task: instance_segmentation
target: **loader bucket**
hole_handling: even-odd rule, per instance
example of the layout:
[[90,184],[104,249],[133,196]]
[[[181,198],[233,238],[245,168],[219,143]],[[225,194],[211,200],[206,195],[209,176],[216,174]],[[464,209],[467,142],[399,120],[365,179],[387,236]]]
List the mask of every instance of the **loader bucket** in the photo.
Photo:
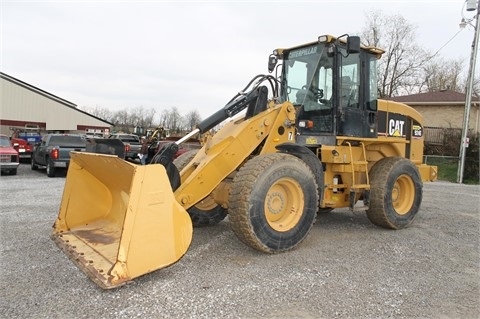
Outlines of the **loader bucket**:
[[192,240],[192,224],[188,213],[175,199],[163,166],[158,164],[142,166],[127,162],[117,156],[92,153],[72,152],[58,217],[53,226],[52,238],[76,265],[101,287],[107,289],[117,287],[139,276],[170,265],[176,262],[185,254]]

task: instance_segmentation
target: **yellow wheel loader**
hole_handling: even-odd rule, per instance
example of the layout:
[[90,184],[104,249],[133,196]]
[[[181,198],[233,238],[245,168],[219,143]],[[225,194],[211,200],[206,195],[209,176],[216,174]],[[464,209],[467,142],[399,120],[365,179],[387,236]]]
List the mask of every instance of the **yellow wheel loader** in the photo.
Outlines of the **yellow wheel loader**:
[[[417,111],[405,105],[377,98],[376,62],[384,52],[377,48],[361,46],[359,37],[345,35],[337,38],[326,34],[313,42],[287,49],[275,49],[268,59],[269,75],[258,75],[224,107],[198,125],[197,129],[178,141],[164,146],[154,157],[150,165],[141,166],[123,160],[107,151],[72,154],[59,213],[53,228],[52,238],[71,259],[93,280],[103,288],[117,287],[139,276],[173,264],[187,252],[192,238],[193,226],[215,225],[226,217],[235,235],[248,246],[265,253],[276,253],[290,250],[300,244],[308,234],[318,214],[347,206],[354,211],[364,211],[373,224],[390,229],[399,229],[410,225],[421,206],[423,182],[436,180],[438,168],[423,164],[423,118]],[[186,153],[173,161],[179,145],[196,134],[201,134],[219,126],[218,132],[208,138],[200,150]],[[98,149],[109,147],[99,142]]]

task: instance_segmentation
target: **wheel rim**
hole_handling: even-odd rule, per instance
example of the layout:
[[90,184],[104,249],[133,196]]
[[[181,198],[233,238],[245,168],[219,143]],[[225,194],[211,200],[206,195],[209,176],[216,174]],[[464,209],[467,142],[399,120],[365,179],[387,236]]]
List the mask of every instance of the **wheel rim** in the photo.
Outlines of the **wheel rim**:
[[289,178],[284,178],[279,180],[271,186],[266,195],[264,206],[265,216],[268,223],[274,230],[281,232],[288,231],[296,226],[301,218],[304,208],[304,198],[301,186],[297,181]]
[[401,175],[395,182],[394,186],[392,190],[392,203],[395,210],[398,214],[403,215],[407,214],[410,210],[414,202],[415,198],[415,187],[413,181],[409,176],[405,175]]
[[218,205],[211,196],[208,196],[196,204],[195,207],[201,210],[205,211],[209,211],[213,209]]

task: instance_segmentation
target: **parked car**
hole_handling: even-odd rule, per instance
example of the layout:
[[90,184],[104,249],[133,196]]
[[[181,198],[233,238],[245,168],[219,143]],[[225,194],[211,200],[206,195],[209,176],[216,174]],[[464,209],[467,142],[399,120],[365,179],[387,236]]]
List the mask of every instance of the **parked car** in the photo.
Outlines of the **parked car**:
[[19,163],[19,155],[18,151],[14,149],[11,145],[9,136],[4,135],[0,135],[0,168],[2,173],[6,173],[12,175],[17,175],[17,170]]
[[80,134],[48,134],[42,137],[41,142],[35,145],[31,160],[31,170],[37,170],[41,166],[45,166],[47,175],[48,177],[52,177],[56,176],[57,169],[62,169],[67,170],[70,162],[70,151],[85,151],[86,147],[86,141]]
[[10,127],[13,132],[11,138],[11,144],[19,153],[20,159],[30,159],[33,151],[33,146],[41,141],[40,129],[38,125],[31,124],[27,124],[23,127]]
[[32,155],[34,144],[33,146],[34,143],[27,142],[26,140],[20,138],[16,138],[12,137],[10,140],[10,142],[13,148],[18,151],[20,160],[21,159],[25,159],[30,160]]
[[141,142],[139,136],[138,136],[134,134],[116,133],[118,134],[113,134],[108,137],[111,139],[118,139],[122,141],[124,143],[125,147],[125,159],[130,159],[134,160],[140,157],[138,155],[141,151]]

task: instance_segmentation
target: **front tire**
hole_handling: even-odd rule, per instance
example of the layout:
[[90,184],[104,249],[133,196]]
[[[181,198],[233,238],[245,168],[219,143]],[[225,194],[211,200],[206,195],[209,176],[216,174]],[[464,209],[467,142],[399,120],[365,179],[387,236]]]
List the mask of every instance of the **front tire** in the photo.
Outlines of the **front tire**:
[[391,157],[382,159],[373,166],[370,173],[370,204],[367,212],[367,216],[372,223],[378,226],[390,229],[400,229],[406,227],[412,222],[419,210],[422,200],[422,190],[423,186],[420,175],[417,168],[410,160],[400,157]]
[[30,165],[31,163],[31,170],[38,170],[38,166],[35,161],[33,156],[32,154]]
[[[227,215],[227,210],[216,203],[210,195],[205,198],[194,206],[187,210],[188,214],[189,214],[192,221],[193,226],[196,227],[214,226],[225,219]],[[191,150],[184,153],[172,162],[177,168],[179,172],[194,158],[198,151],[199,150]]]
[[301,160],[294,156],[282,153],[275,153],[255,157],[246,163],[237,173],[232,183],[229,201],[229,219],[232,230],[243,243],[257,250],[268,253],[275,253],[290,250],[304,240],[314,223],[316,216],[318,201],[318,187],[312,172],[308,166]]

